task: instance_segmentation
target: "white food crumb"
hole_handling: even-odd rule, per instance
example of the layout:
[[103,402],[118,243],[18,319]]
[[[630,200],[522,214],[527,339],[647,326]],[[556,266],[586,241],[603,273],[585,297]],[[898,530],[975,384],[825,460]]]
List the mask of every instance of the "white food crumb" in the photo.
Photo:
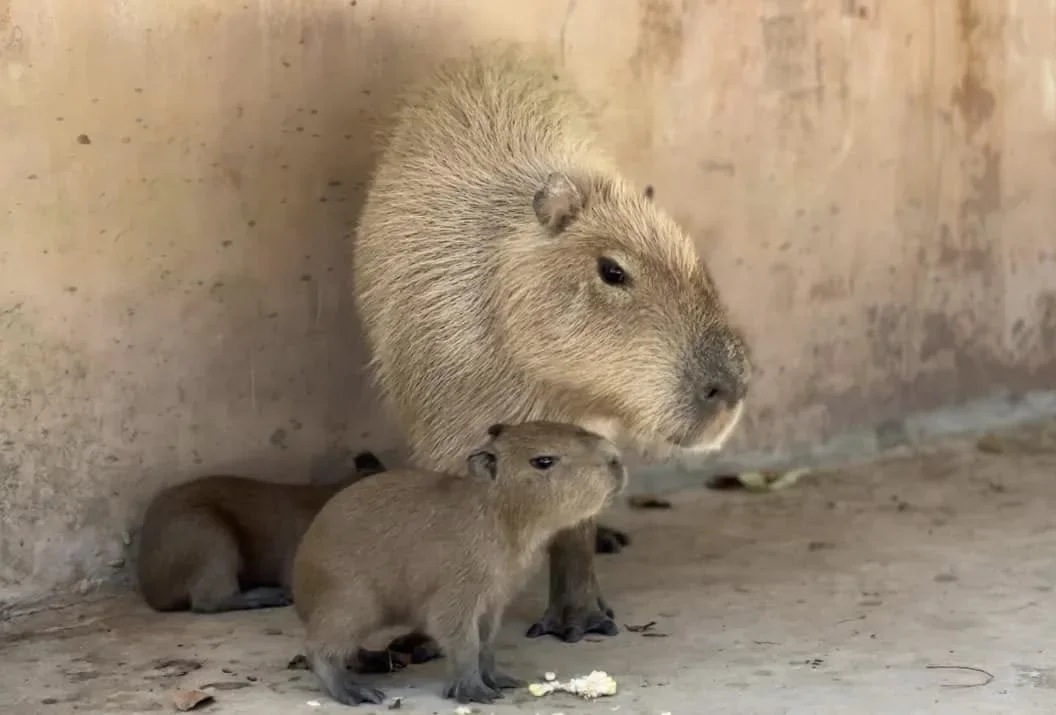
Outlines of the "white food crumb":
[[[544,674],[545,681],[552,681],[556,679],[556,674],[553,672],[549,672],[549,671]],[[559,714],[554,714],[557,715]]]
[[311,700],[306,702],[307,705],[314,708],[321,707],[321,702],[317,700]]
[[471,715],[472,711],[470,707],[462,705],[464,706],[458,706],[455,710],[456,715]]
[[533,683],[529,685],[529,692],[537,698],[556,691],[568,692],[590,700],[603,696],[614,695],[617,690],[617,685],[615,680],[605,672],[594,670],[589,675],[576,677],[566,682],[552,681],[544,683]]

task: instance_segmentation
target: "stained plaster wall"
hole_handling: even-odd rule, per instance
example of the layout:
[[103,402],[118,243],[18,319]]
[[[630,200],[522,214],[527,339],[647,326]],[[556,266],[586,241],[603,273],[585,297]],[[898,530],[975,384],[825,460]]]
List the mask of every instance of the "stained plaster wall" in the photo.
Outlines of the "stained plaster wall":
[[1056,383],[1056,5],[1011,0],[898,3],[875,0],[537,0],[529,4],[481,0],[262,0],[129,3],[118,0],[0,0],[0,607],[89,586],[116,573],[146,499],[160,487],[206,471],[236,470],[282,479],[329,478],[361,446],[392,456],[400,441],[364,383],[364,356],[348,288],[350,233],[371,163],[370,135],[403,78],[490,37],[514,37],[560,49],[564,64],[602,113],[607,137],[632,178],[655,186],[657,199],[691,230],[736,315],[747,328],[763,371],[735,449],[769,449],[1005,389],[1024,391]]

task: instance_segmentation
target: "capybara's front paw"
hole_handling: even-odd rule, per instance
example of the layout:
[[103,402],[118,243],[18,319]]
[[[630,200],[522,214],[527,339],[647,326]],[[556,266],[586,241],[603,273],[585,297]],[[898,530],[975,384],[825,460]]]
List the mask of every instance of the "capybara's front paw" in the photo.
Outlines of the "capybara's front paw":
[[587,633],[614,637],[620,631],[613,618],[614,614],[601,597],[592,597],[593,607],[557,604],[549,607],[543,617],[531,626],[526,635],[530,638],[536,638],[545,635],[553,635],[569,643],[579,642]]
[[595,552],[601,554],[608,554],[622,552],[623,548],[630,545],[630,538],[627,533],[600,524],[596,526],[595,547]]
[[384,702],[385,696],[382,691],[365,685],[360,685],[346,684],[343,688],[337,691],[333,694],[335,700],[343,704],[352,706],[362,704],[380,704]]
[[499,690],[484,683],[480,677],[466,677],[454,680],[445,687],[444,696],[464,704],[474,702],[474,703],[489,704],[504,696]]

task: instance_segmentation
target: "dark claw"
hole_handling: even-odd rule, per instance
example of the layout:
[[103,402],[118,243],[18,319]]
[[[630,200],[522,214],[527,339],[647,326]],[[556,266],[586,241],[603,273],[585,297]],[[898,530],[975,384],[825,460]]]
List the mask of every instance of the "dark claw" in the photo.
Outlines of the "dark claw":
[[442,657],[442,653],[438,643],[432,638],[416,631],[394,638],[387,646],[388,651],[408,656],[411,664],[421,664]]
[[325,691],[335,700],[345,705],[356,705],[365,703],[380,704],[384,701],[385,697],[383,692],[372,687],[359,683],[351,671],[343,668],[339,668],[331,666],[321,671],[316,670]]
[[542,618],[531,626],[525,635],[530,638],[536,638],[545,635],[553,635],[568,643],[576,643],[588,634],[615,636],[620,632],[614,620],[614,613],[602,600],[598,598],[598,609],[588,612],[570,608],[559,609],[555,615],[555,609],[548,609]]
[[366,703],[375,704],[380,704],[384,702],[385,696],[383,692],[377,689],[367,686],[355,684],[345,684],[343,688],[335,693],[335,700],[345,705],[357,705]]
[[489,686],[479,679],[459,679],[447,685],[444,691],[444,697],[465,704],[473,702],[484,704],[489,704],[504,696],[499,690]]
[[497,690],[518,688],[524,686],[524,681],[497,670],[489,672],[482,672],[482,679],[486,685]]
[[599,524],[596,529],[595,552],[603,554],[619,553],[625,547],[630,544],[630,538],[627,533]]

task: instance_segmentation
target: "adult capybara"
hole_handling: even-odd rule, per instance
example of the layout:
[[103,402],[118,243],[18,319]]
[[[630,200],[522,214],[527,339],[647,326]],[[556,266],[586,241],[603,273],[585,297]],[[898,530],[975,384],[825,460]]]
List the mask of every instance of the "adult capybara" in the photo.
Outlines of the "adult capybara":
[[[405,91],[386,133],[359,222],[355,247],[355,291],[376,381],[391,412],[405,432],[416,465],[439,470],[458,470],[472,439],[491,422],[541,420],[576,423],[646,453],[718,449],[739,421],[750,375],[749,351],[688,235],[640,189],[632,185],[600,147],[589,108],[550,55],[503,43],[443,64]],[[531,637],[550,632],[572,642],[588,631],[614,635],[618,630],[600,590],[594,568],[595,525],[592,520],[558,535],[551,546],[550,598],[545,616],[528,630]]]
[[521,587],[536,557],[554,534],[600,512],[626,485],[626,471],[615,444],[574,425],[535,422],[489,427],[487,442],[464,458],[467,464],[459,474],[419,470],[397,470],[346,487],[325,505],[306,532],[293,562],[293,592],[295,609],[306,626],[306,657],[328,695],[345,704],[382,703],[384,693],[361,682],[348,667],[363,650],[363,639],[380,628],[403,623],[436,638],[450,660],[445,696],[464,702],[491,702],[520,681],[496,669],[493,645],[505,608]]

